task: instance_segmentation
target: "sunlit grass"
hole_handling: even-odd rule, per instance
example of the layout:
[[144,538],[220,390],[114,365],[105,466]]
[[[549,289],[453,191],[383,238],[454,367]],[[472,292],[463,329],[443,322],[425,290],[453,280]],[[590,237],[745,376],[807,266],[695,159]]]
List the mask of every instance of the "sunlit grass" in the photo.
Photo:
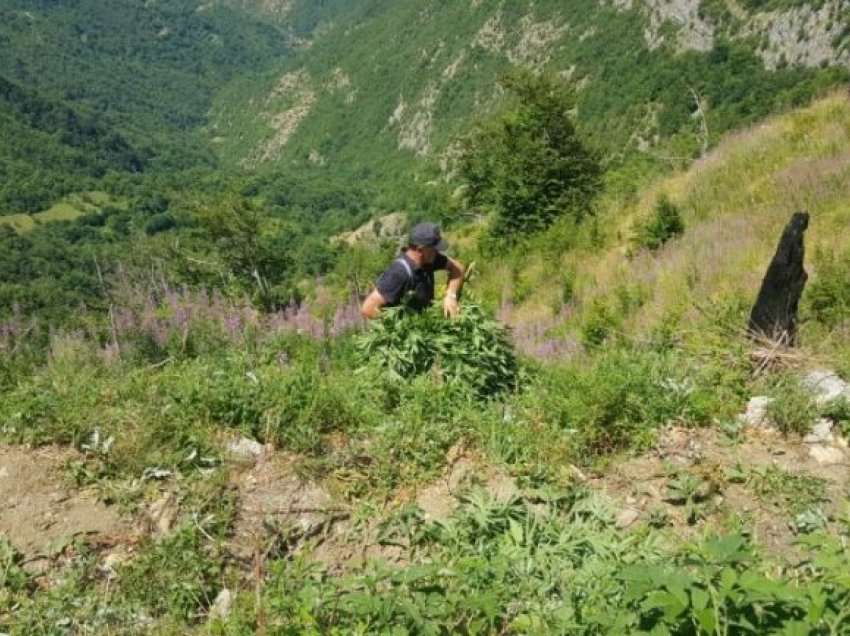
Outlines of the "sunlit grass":
[[[577,326],[594,299],[601,298],[616,306],[615,297],[624,288],[639,290],[643,303],[624,318],[623,330],[633,334],[644,333],[669,315],[678,314],[691,325],[699,324],[699,307],[706,304],[753,301],[785,224],[794,212],[805,210],[812,216],[806,242],[808,251],[846,249],[850,244],[845,228],[850,218],[850,100],[838,93],[800,110],[769,119],[764,123],[728,136],[710,154],[687,169],[646,185],[632,202],[607,197],[601,203],[598,222],[605,236],[603,249],[590,246],[564,250],[557,260],[544,267],[540,255],[527,255],[527,264],[515,277],[525,290],[532,289],[512,314],[517,322],[538,315],[543,308],[557,307],[562,289],[557,272],[574,271],[576,309],[572,323]],[[681,209],[687,231],[655,252],[629,253],[635,224],[649,218],[660,195],[665,194]],[[481,287],[505,288],[501,273],[499,281],[483,275]],[[806,266],[813,277],[817,275],[810,258]]]
[[58,221],[70,221],[86,214],[96,212],[108,205],[114,205],[122,208],[125,204],[112,198],[109,194],[99,191],[91,191],[69,195],[46,210],[32,214],[14,214],[0,216],[0,225],[8,225],[18,232],[28,232],[38,224]]

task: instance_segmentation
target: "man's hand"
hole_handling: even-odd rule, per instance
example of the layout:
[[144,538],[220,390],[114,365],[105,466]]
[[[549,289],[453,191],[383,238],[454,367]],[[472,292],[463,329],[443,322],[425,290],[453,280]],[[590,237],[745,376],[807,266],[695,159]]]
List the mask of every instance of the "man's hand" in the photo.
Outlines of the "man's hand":
[[454,318],[459,314],[460,310],[458,302],[458,297],[463,285],[465,272],[463,267],[459,262],[449,258],[447,262],[448,281],[446,293],[443,304],[444,316]]
[[460,313],[460,307],[456,295],[452,293],[447,293],[444,299],[443,306],[444,316],[454,318]]
[[376,319],[380,314],[381,309],[386,303],[386,301],[377,289],[372,291],[370,295],[365,300],[361,308],[361,316],[366,319]]

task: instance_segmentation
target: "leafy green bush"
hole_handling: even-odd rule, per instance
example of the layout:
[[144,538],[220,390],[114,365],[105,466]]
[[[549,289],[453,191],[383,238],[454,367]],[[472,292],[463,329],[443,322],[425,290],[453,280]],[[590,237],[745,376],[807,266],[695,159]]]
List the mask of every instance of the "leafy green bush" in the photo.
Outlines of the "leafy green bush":
[[445,319],[435,307],[419,314],[412,313],[401,308],[388,310],[362,336],[359,343],[363,366],[375,366],[387,373],[390,378],[399,381],[429,373],[448,385],[456,385],[480,397],[491,397],[514,389],[517,385],[519,370],[515,354],[506,330],[500,323],[491,318],[475,303],[465,303],[459,316],[453,319]]
[[648,249],[654,251],[658,249],[671,239],[682,234],[685,229],[680,210],[666,195],[662,195],[656,203],[652,218],[637,227],[633,242],[636,247]]

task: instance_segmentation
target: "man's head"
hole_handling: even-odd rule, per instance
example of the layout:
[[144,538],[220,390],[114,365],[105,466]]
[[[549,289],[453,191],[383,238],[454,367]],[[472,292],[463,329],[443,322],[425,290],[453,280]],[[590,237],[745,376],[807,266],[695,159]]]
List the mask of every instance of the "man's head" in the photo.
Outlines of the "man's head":
[[438,253],[447,249],[447,243],[442,239],[439,226],[432,223],[419,223],[412,228],[410,232],[408,244],[408,249],[415,252],[421,264],[429,264],[433,262]]

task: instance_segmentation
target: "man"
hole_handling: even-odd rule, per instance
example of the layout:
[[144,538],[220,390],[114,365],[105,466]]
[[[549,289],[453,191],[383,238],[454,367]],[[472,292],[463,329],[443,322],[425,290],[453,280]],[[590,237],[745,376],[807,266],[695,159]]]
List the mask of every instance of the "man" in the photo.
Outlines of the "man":
[[367,297],[361,308],[362,315],[368,319],[378,318],[382,307],[393,307],[403,303],[415,310],[420,311],[430,306],[434,296],[434,271],[439,270],[446,270],[448,274],[448,283],[443,305],[444,314],[448,317],[455,317],[459,312],[458,297],[464,282],[464,269],[460,263],[446,256],[442,253],[447,247],[441,236],[439,227],[431,223],[420,223],[412,228],[407,246],[400,255],[384,272],[377,281],[375,290]]

